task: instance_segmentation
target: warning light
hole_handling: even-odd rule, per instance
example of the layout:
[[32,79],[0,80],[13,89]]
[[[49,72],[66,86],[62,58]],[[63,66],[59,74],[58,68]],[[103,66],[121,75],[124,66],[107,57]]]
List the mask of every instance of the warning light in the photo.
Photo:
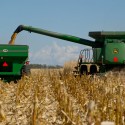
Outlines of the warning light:
[[7,62],[4,62],[3,65],[3,67],[7,67],[8,66]]
[[118,62],[118,58],[116,57],[114,57],[113,60],[114,62]]

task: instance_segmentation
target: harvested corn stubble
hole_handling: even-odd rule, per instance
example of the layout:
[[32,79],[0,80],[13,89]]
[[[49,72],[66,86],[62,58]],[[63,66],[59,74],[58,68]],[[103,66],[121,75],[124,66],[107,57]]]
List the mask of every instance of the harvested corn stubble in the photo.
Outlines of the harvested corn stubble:
[[70,73],[68,73],[66,69],[64,74],[63,69],[48,69],[42,70],[32,70],[31,76],[27,77],[24,77],[16,84],[12,82],[8,84],[9,83],[4,83],[0,80],[0,124],[7,124],[11,125],[18,124],[27,125],[31,124],[38,125],[66,125],[70,124],[79,125],[90,125],[88,124],[103,125],[107,124],[115,125],[113,124],[120,125],[125,124],[125,86],[124,82],[125,78],[121,76],[115,77],[109,74],[107,76],[103,77],[96,76],[92,78],[88,76],[76,77],[76,78]]

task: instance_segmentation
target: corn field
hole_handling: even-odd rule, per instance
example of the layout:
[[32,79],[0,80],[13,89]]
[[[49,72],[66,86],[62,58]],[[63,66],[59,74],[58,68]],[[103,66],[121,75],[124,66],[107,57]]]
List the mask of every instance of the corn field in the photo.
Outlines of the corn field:
[[60,69],[54,70],[50,69],[40,70],[32,70],[31,76],[26,76],[21,79],[16,84],[12,82],[10,83],[4,83],[0,80],[0,125],[125,125],[125,81],[124,77],[111,75],[103,76],[101,77],[97,76],[89,77],[91,76],[74,77],[70,71],[66,69]]

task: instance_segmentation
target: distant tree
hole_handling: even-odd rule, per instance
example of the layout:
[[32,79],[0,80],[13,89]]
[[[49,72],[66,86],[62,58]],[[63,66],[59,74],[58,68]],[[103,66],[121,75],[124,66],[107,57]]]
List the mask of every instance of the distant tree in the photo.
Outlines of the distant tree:
[[42,69],[40,68],[44,69],[47,68],[51,69],[55,69],[58,68],[58,69],[63,67],[59,65],[52,65],[40,64],[29,64],[29,67],[33,69]]

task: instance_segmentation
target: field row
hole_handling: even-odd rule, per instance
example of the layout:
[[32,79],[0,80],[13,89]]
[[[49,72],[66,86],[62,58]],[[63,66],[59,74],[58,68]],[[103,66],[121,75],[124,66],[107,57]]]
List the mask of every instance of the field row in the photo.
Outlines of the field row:
[[28,124],[37,125],[78,125],[92,125],[90,124],[100,125],[104,121],[111,121],[118,125],[125,125],[125,94],[124,77],[114,77],[113,75],[109,75],[105,77],[101,77],[93,76],[95,77],[84,76],[75,78],[72,74],[62,71],[64,70],[33,70],[31,76],[22,78],[17,84],[12,83],[8,84],[1,81],[0,84],[0,95],[1,93],[0,102],[0,120],[1,124],[6,125],[4,124],[12,125],[17,124],[22,125],[30,125]]

